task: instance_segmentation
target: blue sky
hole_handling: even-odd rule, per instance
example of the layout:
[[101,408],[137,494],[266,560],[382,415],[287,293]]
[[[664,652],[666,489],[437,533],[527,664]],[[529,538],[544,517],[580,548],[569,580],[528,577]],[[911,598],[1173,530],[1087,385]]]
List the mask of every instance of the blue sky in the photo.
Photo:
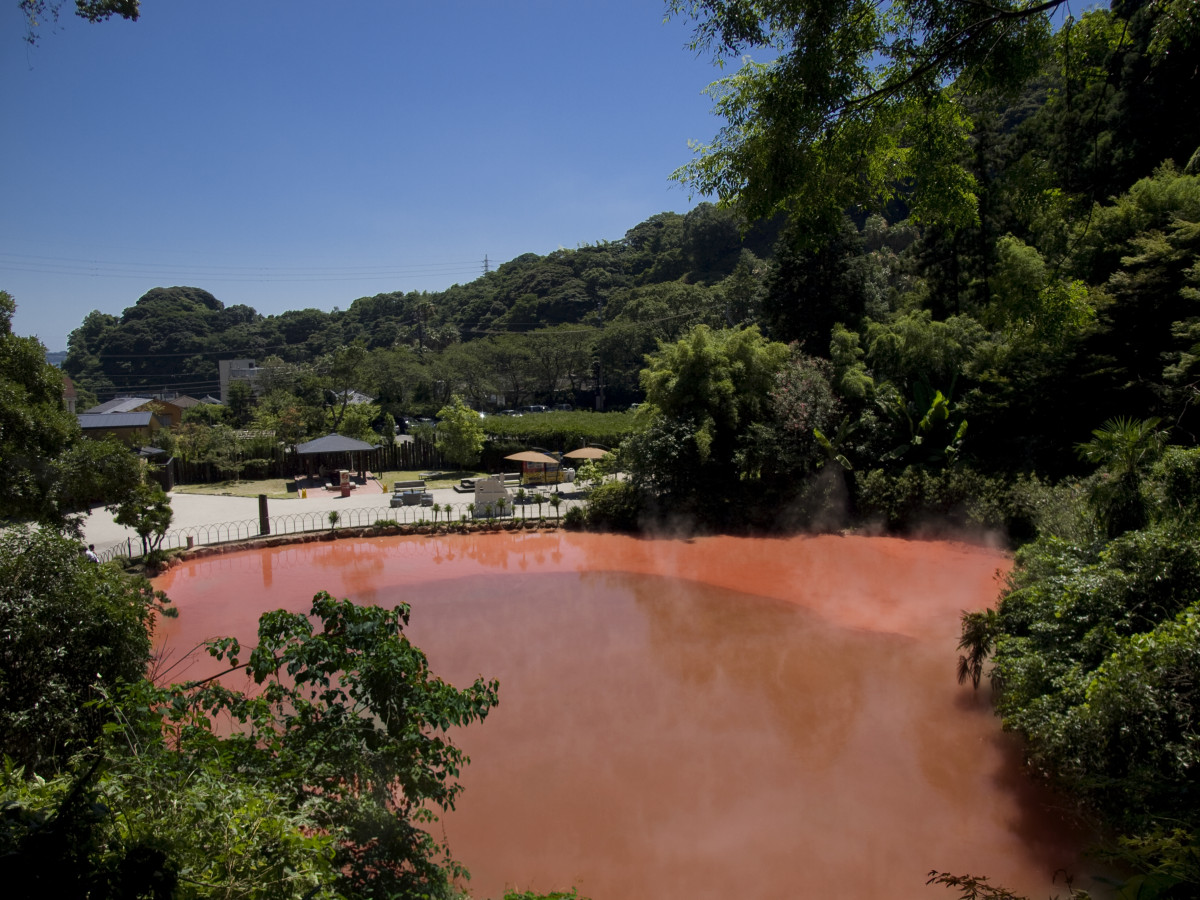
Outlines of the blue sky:
[[19,303],[13,331],[37,336],[52,350],[65,349],[67,336],[93,308],[118,315],[152,287],[182,284],[206,288],[226,304],[244,303],[267,315],[304,307],[346,308],[355,298],[393,290],[439,290],[481,275],[485,254],[493,267],[518,255],[622,238],[626,230],[660,211],[684,212],[700,201],[667,177],[690,158],[689,140],[709,141],[721,125],[702,90],[722,73],[685,47],[690,28],[684,19],[663,23],[664,5],[656,0],[485,1],[144,0],[141,20],[89,24],[71,15],[69,0],[57,27],[43,27],[38,45],[28,48],[16,0],[0,0],[0,122],[0,283]]

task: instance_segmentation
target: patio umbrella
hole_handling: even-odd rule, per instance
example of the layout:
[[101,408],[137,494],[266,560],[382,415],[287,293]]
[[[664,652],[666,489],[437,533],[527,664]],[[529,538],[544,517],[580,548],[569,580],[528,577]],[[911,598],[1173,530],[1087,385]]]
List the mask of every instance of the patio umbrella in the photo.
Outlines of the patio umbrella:
[[585,447],[569,452],[563,454],[565,458],[585,460],[591,460],[600,459],[610,455],[610,452],[596,447]]
[[[559,460],[548,454],[537,451],[524,451],[504,457],[509,460],[522,462],[522,469],[525,476],[531,475],[535,471],[541,473],[540,483],[548,483],[547,471],[554,471],[556,482],[561,479],[561,471]],[[545,466],[555,466],[554,470],[547,470]],[[536,468],[531,470],[531,466]]]
[[545,453],[534,451],[524,451],[504,457],[505,459],[522,462],[549,464],[558,464],[559,460]]

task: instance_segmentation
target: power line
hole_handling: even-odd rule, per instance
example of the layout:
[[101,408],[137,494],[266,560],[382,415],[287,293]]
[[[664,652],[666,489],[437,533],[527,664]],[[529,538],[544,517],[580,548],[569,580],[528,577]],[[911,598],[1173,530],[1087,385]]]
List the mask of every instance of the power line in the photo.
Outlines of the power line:
[[471,261],[430,262],[407,265],[367,266],[319,266],[297,267],[259,266],[210,266],[197,264],[171,265],[0,252],[0,269],[41,274],[82,275],[97,277],[145,278],[163,276],[169,279],[193,278],[216,281],[274,282],[327,281],[355,281],[391,278],[401,280],[422,277],[473,275],[478,273],[478,263]]

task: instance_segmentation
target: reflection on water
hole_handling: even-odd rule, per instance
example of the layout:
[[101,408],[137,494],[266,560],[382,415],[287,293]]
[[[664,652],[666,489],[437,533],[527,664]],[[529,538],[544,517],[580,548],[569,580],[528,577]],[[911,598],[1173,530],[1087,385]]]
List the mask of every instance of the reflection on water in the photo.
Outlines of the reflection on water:
[[[337,541],[275,548],[195,561],[159,580],[181,609],[180,619],[165,622],[162,638],[181,650],[215,633],[252,639],[258,614],[268,608],[304,609],[319,588],[364,602],[413,604],[411,636],[428,654],[434,671],[461,685],[482,674],[501,681],[501,703],[487,720],[457,738],[472,756],[458,810],[442,822],[454,853],[472,870],[475,897],[498,897],[505,887],[548,890],[574,884],[594,899],[755,897],[944,897],[948,891],[923,885],[930,868],[983,875],[1034,897],[1050,896],[1054,870],[1075,867],[1080,839],[1019,772],[1019,757],[982,701],[953,680],[958,611],[991,601],[1003,556],[958,544],[830,537],[782,540],[710,538],[687,542],[575,534],[499,535]],[[201,660],[184,677],[202,674],[209,661]]]

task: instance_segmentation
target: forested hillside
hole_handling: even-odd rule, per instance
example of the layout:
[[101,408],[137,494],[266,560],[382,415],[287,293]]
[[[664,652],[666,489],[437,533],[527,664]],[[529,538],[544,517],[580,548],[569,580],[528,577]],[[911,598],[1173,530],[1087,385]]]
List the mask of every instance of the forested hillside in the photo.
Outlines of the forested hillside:
[[[773,251],[779,227],[765,224],[743,232],[734,213],[704,203],[686,215],[663,213],[631,229],[621,240],[541,255],[525,254],[470,283],[439,292],[397,292],[356,299],[345,309],[328,313],[309,308],[266,317],[245,306],[227,306],[207,291],[187,286],[149,290],[119,316],[94,310],[71,335],[64,369],[84,388],[104,399],[118,393],[172,391],[195,394],[216,393],[217,359],[253,358],[261,365],[276,361],[314,366],[345,345],[359,344],[374,354],[381,367],[405,370],[400,394],[381,378],[365,378],[359,389],[373,393],[396,415],[412,406],[432,412],[455,390],[486,407],[488,394],[508,394],[508,406],[531,402],[593,388],[598,366],[612,401],[626,404],[635,398],[642,355],[699,321],[727,327],[753,321],[755,295]],[[547,342],[574,350],[568,369],[539,376],[511,359],[541,352]],[[469,374],[483,367],[488,385]]]

